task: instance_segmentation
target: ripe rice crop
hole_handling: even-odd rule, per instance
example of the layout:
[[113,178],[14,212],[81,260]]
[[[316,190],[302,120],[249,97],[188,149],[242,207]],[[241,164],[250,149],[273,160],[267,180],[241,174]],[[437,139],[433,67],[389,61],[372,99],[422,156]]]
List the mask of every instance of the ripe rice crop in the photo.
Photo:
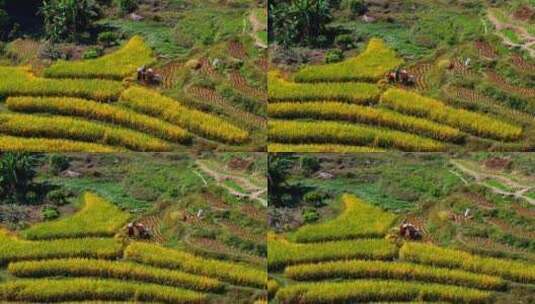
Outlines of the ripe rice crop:
[[185,288],[200,291],[215,292],[221,291],[224,287],[223,283],[217,280],[211,278],[189,274],[184,272],[170,270],[143,265],[130,262],[122,262],[92,259],[52,259],[54,260],[34,261],[29,261],[10,263],[8,267],[9,273],[17,277],[32,278],[53,277],[57,276],[80,277],[91,277],[111,279],[131,280]]
[[205,137],[226,142],[235,144],[244,142],[248,139],[249,135],[247,131],[241,129],[226,121],[210,114],[188,108],[177,101],[152,90],[139,87],[131,87],[122,93],[120,103],[140,112],[163,119]]
[[267,283],[267,286],[268,296],[270,299],[274,297],[276,293],[280,286],[279,285],[276,280],[270,279],[269,279]]
[[0,135],[0,150],[5,152],[9,151],[14,152],[79,152],[102,153],[122,152],[122,149],[98,144],[80,142],[68,140],[37,138],[28,138]]
[[63,96],[93,99],[99,101],[108,101],[117,99],[123,89],[123,84],[117,81],[94,79],[87,80],[71,79],[49,79],[36,77],[27,70],[19,67],[10,67],[0,66],[0,97],[15,96]]
[[448,126],[439,124],[425,119],[404,115],[387,109],[362,106],[337,102],[315,102],[305,103],[285,102],[283,103],[273,103],[268,105],[268,113],[270,117],[291,119],[306,118],[321,120],[342,120],[361,123],[378,125],[378,126],[391,128],[427,136],[438,140],[445,141],[458,142],[462,140],[464,136],[459,130]]
[[69,238],[90,237],[112,237],[128,220],[130,215],[106,200],[90,192],[85,192],[83,196],[84,207],[78,212],[70,217],[54,221],[40,223],[32,226],[23,232],[23,236],[28,239],[36,240],[41,239]]
[[284,239],[270,235],[268,238],[268,265],[269,269],[277,270],[289,265],[333,260],[364,259],[391,260],[395,258],[398,250],[396,246],[387,240],[383,239],[364,239],[345,241],[335,241],[307,244],[292,243]]
[[354,280],[356,281],[332,282],[306,283],[292,285],[280,289],[275,297],[281,303],[287,304],[310,303],[320,304],[386,301],[446,301],[454,303],[488,303],[491,299],[492,293],[470,288],[447,285],[413,282],[396,281],[392,280],[387,281],[375,280]]
[[268,123],[268,136],[270,142],[301,144],[307,144],[318,143],[323,144],[327,143],[351,145],[368,145],[373,147],[386,148],[393,148],[405,151],[442,151],[446,148],[444,144],[434,140],[403,132],[363,125],[337,122],[327,121],[317,121],[313,122],[301,121],[279,120],[271,119]]
[[295,78],[297,82],[320,82],[324,81],[333,82],[356,81],[376,81],[383,78],[386,73],[394,69],[402,64],[403,60],[396,55],[395,51],[389,48],[382,39],[372,38],[368,43],[366,50],[357,56],[337,63],[322,65],[307,66],[296,73]]
[[7,231],[0,229],[0,265],[6,264],[7,262],[27,260],[44,259],[60,258],[81,257],[109,259],[115,258],[121,255],[122,247],[118,241],[113,239],[93,238],[71,239],[66,239],[46,241],[30,241],[18,239],[8,234]]
[[305,144],[297,145],[287,144],[270,143],[268,146],[268,151],[271,153],[289,153],[293,152],[310,153],[356,153],[379,152],[384,152],[384,150],[377,148],[344,145],[328,144]]
[[53,97],[9,97],[6,103],[9,110],[30,113],[47,113],[71,116],[75,116],[107,122],[120,125],[125,127],[152,134],[161,138],[177,142],[188,143],[191,141],[191,136],[184,129],[169,123],[119,106],[91,101],[77,98]]
[[336,278],[351,279],[376,279],[399,280],[413,280],[431,283],[438,283],[456,285],[481,289],[502,290],[506,288],[506,283],[503,279],[493,276],[477,274],[459,270],[453,270],[446,268],[440,268],[409,263],[397,262],[369,261],[353,260],[351,261],[345,261],[327,262],[316,264],[306,264],[286,267],[285,272],[285,276],[293,280],[306,281],[316,281]]
[[91,142],[110,145],[115,145],[138,151],[169,151],[171,148],[169,144],[159,139],[149,135],[128,129],[108,125],[75,118],[60,116],[40,116],[24,114],[0,113],[0,133],[17,136],[30,137],[61,138]]
[[501,121],[488,116],[460,109],[450,107],[439,101],[415,93],[400,89],[392,89],[386,91],[381,98],[380,103],[385,106],[407,114],[423,117],[458,128],[464,131],[480,136],[509,141],[519,139],[522,134],[522,128]]
[[216,278],[225,281],[238,285],[250,286],[260,288],[265,288],[267,278],[267,274],[265,271],[241,264],[199,257],[183,251],[174,250],[159,246],[145,243],[136,242],[129,245],[125,251],[125,257],[129,260],[145,264],[166,268],[183,270],[183,271]]
[[353,82],[349,83],[297,83],[289,82],[281,78],[278,72],[272,71],[268,73],[268,94],[270,102],[285,101],[302,101],[333,100],[359,104],[364,104],[375,103],[379,98],[381,91],[375,84]]
[[397,218],[397,216],[365,202],[352,195],[344,194],[341,198],[345,209],[337,218],[323,223],[305,225],[300,228],[292,235],[296,242],[314,242],[340,240],[358,238],[365,238],[384,237],[389,228],[393,225]]
[[138,36],[134,36],[121,48],[116,52],[94,59],[78,61],[68,61],[60,60],[44,70],[45,77],[56,78],[103,78],[120,80],[136,72],[137,68],[141,66],[151,64],[154,60],[152,51],[145,43],[142,37]]
[[400,251],[400,258],[406,261],[427,264],[435,266],[454,268],[459,268],[468,271],[491,275],[496,275],[514,281],[522,283],[535,283],[535,265],[525,263],[518,261],[486,257],[482,257],[458,250],[442,248],[427,244],[408,242],[403,245]]
[[103,280],[79,278],[73,279],[23,279],[0,283],[0,300],[7,301],[28,302],[49,303],[53,302],[94,300],[99,301],[142,301],[162,303],[185,304],[198,304],[206,302],[206,295],[198,292],[172,287],[143,283],[125,282],[117,280]]

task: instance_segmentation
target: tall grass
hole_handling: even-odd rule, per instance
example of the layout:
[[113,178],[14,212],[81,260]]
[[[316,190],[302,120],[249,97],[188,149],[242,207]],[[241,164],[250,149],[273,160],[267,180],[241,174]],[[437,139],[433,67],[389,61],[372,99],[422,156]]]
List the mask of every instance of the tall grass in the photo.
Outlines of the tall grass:
[[122,211],[118,207],[99,196],[89,192],[85,192],[82,197],[84,204],[83,208],[78,212],[72,216],[59,220],[37,224],[23,231],[23,236],[28,239],[36,240],[41,239],[72,238],[87,237],[98,237],[113,236],[128,220],[130,216],[128,213]]
[[308,263],[335,260],[362,259],[393,260],[397,255],[398,248],[386,239],[363,239],[347,241],[333,241],[317,243],[303,244],[290,242],[277,236],[268,235],[268,261],[269,269],[277,270],[289,265],[304,263]]
[[54,260],[34,261],[29,261],[10,263],[8,267],[9,273],[15,276],[26,278],[36,278],[62,276],[75,277],[91,277],[111,279],[131,280],[185,288],[199,291],[216,292],[222,291],[224,285],[220,281],[206,277],[194,275],[183,272],[164,269],[128,262],[124,262],[90,259],[52,259]]
[[484,274],[500,276],[510,280],[522,283],[535,283],[535,265],[517,261],[479,256],[453,249],[441,248],[433,245],[410,242],[406,242],[400,250],[400,257],[402,260],[442,267],[457,268],[465,270]]
[[122,246],[116,239],[98,238],[66,239],[47,241],[30,241],[18,239],[4,230],[0,229],[0,265],[15,261],[31,260],[78,257],[94,258],[111,259],[120,256],[122,252]]
[[44,70],[45,77],[58,78],[102,78],[119,80],[128,76],[136,72],[137,68],[143,65],[151,64],[154,60],[152,50],[148,47],[140,36],[134,36],[121,48],[115,52],[95,59],[79,61],[67,61],[61,60],[56,62],[51,66]]
[[460,109],[452,108],[437,100],[419,95],[419,94],[407,91],[402,89],[393,88],[388,90],[382,95],[380,103],[385,106],[400,112],[412,115],[423,117],[458,128],[462,130],[475,135],[508,141],[520,139],[522,133],[522,128],[493,118],[485,115]]
[[271,153],[287,153],[291,152],[296,153],[356,153],[381,152],[385,152],[383,149],[367,147],[345,145],[327,144],[288,144],[268,143],[268,151]]
[[413,280],[431,283],[438,283],[464,286],[482,289],[498,290],[502,290],[506,288],[506,283],[503,279],[493,276],[477,274],[464,271],[408,263],[398,262],[368,261],[353,260],[347,261],[326,262],[317,264],[306,264],[286,267],[285,272],[285,276],[293,280],[306,281],[314,281],[338,278],[349,279],[374,279],[397,280]]
[[393,225],[397,218],[397,216],[367,203],[352,195],[348,194],[343,194],[341,198],[344,205],[344,211],[335,219],[322,223],[305,225],[300,228],[293,234],[293,238],[298,242],[314,242],[340,240],[358,238],[365,238],[384,237],[389,228]]
[[369,302],[384,301],[388,302],[397,301],[403,302],[410,301],[445,301],[455,303],[468,303],[472,304],[485,303],[489,303],[493,295],[489,292],[470,288],[446,285],[426,283],[409,282],[390,280],[386,281],[376,280],[357,280],[355,281],[333,282],[305,283],[292,285],[279,289],[276,298],[280,303],[289,304],[310,303],[319,304]]
[[183,271],[216,278],[228,282],[238,285],[250,286],[264,289],[267,281],[267,274],[265,271],[241,264],[200,257],[183,251],[170,249],[155,245],[137,242],[131,244],[126,248],[125,253],[126,259],[141,263],[165,268],[178,269]]
[[285,101],[303,101],[326,100],[333,100],[359,104],[364,104],[375,103],[379,98],[381,92],[378,86],[373,84],[353,82],[351,83],[313,83],[315,84],[289,82],[281,78],[278,72],[271,70],[268,74],[268,95],[270,102]]
[[188,108],[177,101],[156,92],[152,90],[139,87],[131,87],[122,93],[120,103],[140,112],[157,117],[182,127],[192,132],[211,139],[219,140],[224,142],[236,144],[245,142],[249,136],[248,132],[239,128],[232,124],[220,118],[210,114]]
[[33,75],[26,68],[0,66],[0,97],[15,96],[63,96],[93,99],[99,101],[109,101],[117,99],[123,89],[123,84],[117,81],[94,79],[87,80],[71,79],[54,79],[40,78]]
[[387,46],[382,39],[372,38],[368,43],[366,50],[357,56],[337,63],[322,65],[307,66],[296,73],[295,78],[297,82],[320,82],[325,81],[332,82],[355,81],[376,81],[384,77],[387,72],[392,70],[399,66],[403,63],[403,59],[399,58],[394,51]]
[[329,143],[333,144],[356,145],[368,146],[382,148],[392,148],[404,151],[422,151],[433,152],[446,150],[446,146],[440,142],[434,140],[403,132],[363,125],[337,122],[327,121],[317,121],[313,122],[303,121],[277,120],[273,119],[268,122],[268,136],[270,142],[298,144],[324,144]]
[[196,304],[205,303],[207,299],[206,295],[198,292],[172,287],[143,283],[125,282],[117,280],[103,280],[79,278],[73,279],[23,279],[0,283],[0,300],[7,301],[47,303],[69,301],[85,301],[89,300],[100,301],[143,301],[161,303],[186,304]]
[[169,151],[171,148],[167,142],[143,133],[127,129],[70,117],[58,116],[40,116],[25,114],[0,113],[0,133],[16,136],[70,139],[97,143],[109,145],[114,145],[137,151]]
[[283,118],[290,119],[307,118],[319,120],[341,120],[353,122],[377,125],[381,127],[386,127],[408,132],[415,133],[443,141],[459,142],[464,138],[463,134],[457,129],[420,118],[401,114],[390,110],[336,102],[315,102],[305,103],[286,102],[282,103],[272,103],[268,105],[268,113],[271,118]]
[[66,140],[57,139],[35,138],[28,138],[0,135],[0,150],[5,152],[9,151],[14,152],[79,152],[102,153],[121,152],[123,149],[104,145]]
[[47,113],[71,116],[75,116],[117,124],[125,127],[152,134],[161,138],[177,142],[188,143],[191,141],[191,135],[183,129],[167,122],[124,108],[114,105],[101,103],[77,98],[53,97],[9,97],[6,103],[9,110],[30,113]]

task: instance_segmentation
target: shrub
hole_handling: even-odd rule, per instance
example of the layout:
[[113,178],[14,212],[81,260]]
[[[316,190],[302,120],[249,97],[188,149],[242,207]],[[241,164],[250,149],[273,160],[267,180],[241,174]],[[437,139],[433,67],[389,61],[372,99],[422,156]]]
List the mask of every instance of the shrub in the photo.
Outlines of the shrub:
[[308,263],[335,260],[364,259],[390,260],[397,256],[397,246],[384,239],[364,239],[345,241],[332,241],[309,244],[304,244],[292,243],[286,240],[276,236],[268,235],[268,267],[272,270],[277,270],[289,265],[304,263]]
[[69,193],[66,193],[66,191],[61,189],[57,189],[49,192],[48,192],[46,196],[47,200],[57,206],[62,206],[67,204],[68,203],[68,199]]
[[76,98],[46,97],[12,97],[7,100],[6,105],[10,110],[31,113],[40,112],[71,116],[77,116],[85,118],[103,121],[116,124],[143,132],[149,133],[158,137],[176,142],[185,143],[191,142],[191,135],[186,131],[179,127],[158,119],[146,115],[140,114],[132,110],[115,105],[102,103]]
[[17,277],[34,278],[62,276],[75,277],[93,277],[109,279],[131,280],[186,288],[200,291],[217,292],[222,290],[224,285],[217,280],[206,277],[199,276],[177,271],[170,270],[147,266],[129,262],[122,262],[102,260],[78,258],[79,259],[57,259],[41,261],[30,261],[11,263],[8,268],[9,273]]
[[197,133],[208,138],[236,144],[245,142],[249,135],[247,131],[243,130],[224,120],[216,116],[199,111],[187,108],[180,103],[155,91],[139,87],[131,87],[122,93],[120,103],[137,111],[145,113],[149,115],[158,117],[171,123],[176,124],[194,133]]
[[401,89],[395,89],[393,88],[386,91],[381,98],[380,104],[385,106],[407,114],[423,117],[458,128],[465,131],[476,135],[489,137],[501,140],[517,140],[522,134],[522,128],[506,123],[488,116],[460,109],[452,108],[439,101],[411,92]]
[[358,153],[379,152],[383,152],[385,151],[379,148],[365,147],[342,145],[330,144],[302,144],[294,145],[290,144],[268,143],[268,151],[271,153],[297,153],[301,152],[330,153]]
[[390,110],[336,102],[312,102],[306,103],[283,102],[268,104],[268,112],[270,117],[291,119],[294,118],[302,118],[336,120],[343,120],[368,124],[374,124],[379,126],[392,128],[408,132],[415,133],[444,141],[459,142],[463,140],[464,135],[457,129],[428,120],[401,114]]
[[404,61],[398,57],[393,49],[390,49],[381,39],[371,38],[365,51],[357,56],[338,63],[322,65],[307,66],[296,73],[295,78],[296,82],[321,82],[326,81],[333,82],[356,81],[376,81],[384,77],[385,73],[401,65]]
[[504,290],[507,284],[504,280],[498,277],[478,274],[457,270],[453,270],[409,263],[395,262],[371,261],[351,260],[353,261],[347,261],[325,262],[317,264],[306,264],[286,267],[285,272],[285,276],[293,280],[305,281],[317,281],[337,278],[352,279],[374,279],[397,280],[415,280],[430,283],[438,283],[493,290]]
[[113,239],[92,238],[74,239],[67,239],[47,241],[32,241],[20,240],[9,234],[7,231],[0,229],[0,266],[10,262],[28,260],[34,260],[58,258],[83,257],[90,258],[112,259],[121,255],[122,251],[122,245],[117,241]]
[[400,251],[400,257],[402,260],[442,267],[459,268],[468,271],[491,275],[497,275],[521,283],[531,283],[535,282],[535,266],[526,263],[502,259],[486,257],[482,257],[458,250],[441,248],[432,245],[409,242],[404,244]]
[[369,126],[354,124],[325,121],[319,121],[311,122],[299,121],[279,120],[271,119],[268,123],[268,134],[270,142],[289,143],[317,143],[322,144],[326,143],[356,145],[368,145],[381,148],[393,148],[405,151],[441,151],[445,150],[445,145],[437,141],[412,134]]
[[42,208],[41,212],[42,216],[45,221],[48,221],[56,219],[60,216],[58,209],[55,207],[50,206],[46,206]]
[[342,61],[344,59],[344,55],[342,51],[338,49],[333,49],[335,50],[330,50],[326,53],[325,58],[325,63],[334,63]]
[[133,36],[129,42],[116,52],[95,59],[80,61],[58,61],[44,70],[44,76],[54,78],[100,78],[120,80],[136,72],[138,66],[147,65],[154,61],[152,51],[145,43],[142,37],[138,36]]
[[66,138],[91,142],[99,142],[102,144],[119,145],[129,149],[140,151],[166,151],[170,150],[169,144],[161,140],[143,133],[131,130],[69,117],[57,116],[38,116],[26,114],[20,114],[4,113],[0,115],[0,132],[18,136],[37,137],[60,138]]
[[333,282],[309,283],[297,284],[282,288],[277,292],[276,299],[281,303],[293,304],[294,303],[312,303],[319,304],[352,302],[411,301],[444,301],[456,303],[488,303],[491,299],[491,293],[487,291],[483,291],[475,289],[447,285],[397,281],[362,280],[355,281]]
[[84,51],[84,52],[82,56],[83,59],[94,59],[99,57],[102,56],[103,52],[102,48],[98,47],[91,47]]
[[380,90],[376,85],[365,83],[318,83],[312,84],[288,82],[280,77],[277,72],[268,72],[268,93],[270,102],[285,101],[306,101],[333,100],[361,104],[373,103],[377,101],[380,95]]
[[98,196],[92,193],[86,192],[83,196],[84,207],[78,212],[72,216],[58,221],[47,223],[37,224],[28,229],[23,232],[25,238],[34,240],[41,239],[67,238],[113,236],[129,219],[129,214],[122,211],[113,204]]
[[28,279],[16,280],[0,284],[0,299],[4,301],[38,302],[43,303],[70,301],[90,300],[111,301],[144,301],[162,303],[170,303],[197,304],[206,302],[206,295],[196,292],[179,288],[163,286],[154,284],[127,282],[116,280],[102,280],[79,278],[73,279],[42,279],[36,280]]
[[117,41],[119,38],[115,32],[107,31],[106,31],[98,34],[97,39],[98,43],[99,43],[107,47],[117,44]]
[[17,67],[0,67],[0,96],[55,96],[76,97],[93,99],[99,101],[107,101],[116,100],[123,88],[122,83],[117,81],[93,79],[89,80],[63,79],[49,79],[36,77],[27,70]]
[[347,34],[341,34],[343,35],[339,35],[335,38],[335,42],[336,46],[343,50],[347,50],[355,47],[355,42],[352,36],[353,35]]
[[236,263],[203,258],[181,251],[166,248],[150,244],[137,242],[129,245],[125,251],[125,255],[126,259],[145,264],[166,268],[179,269],[188,272],[212,277],[235,284],[255,287],[260,288],[264,288],[267,280],[267,273],[263,270],[253,268]]
[[305,223],[313,223],[319,220],[319,214],[317,210],[313,208],[304,208],[302,212],[303,219]]
[[49,167],[52,173],[56,175],[69,168],[70,164],[70,162],[68,156],[59,154],[54,154],[50,156],[49,161]]
[[136,10],[138,6],[138,0],[115,0],[116,5],[118,6],[119,10],[122,14],[127,14],[132,12]]
[[384,211],[379,208],[364,202],[352,195],[344,194],[341,199],[345,208],[342,214],[335,219],[320,224],[306,225],[298,229],[293,235],[297,242],[313,242],[339,240],[355,238],[383,237],[393,224],[397,217],[393,214]]
[[366,4],[361,0],[351,0],[350,3],[350,9],[353,14],[360,16],[365,14],[368,12],[368,8]]
[[103,153],[120,152],[122,149],[98,144],[78,142],[69,140],[36,138],[26,138],[0,135],[0,150],[4,151],[19,152],[80,152]]

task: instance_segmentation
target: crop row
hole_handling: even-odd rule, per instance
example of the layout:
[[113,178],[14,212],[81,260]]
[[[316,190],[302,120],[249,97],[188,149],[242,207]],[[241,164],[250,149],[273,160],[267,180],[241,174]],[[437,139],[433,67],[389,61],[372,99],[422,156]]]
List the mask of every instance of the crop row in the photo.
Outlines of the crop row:
[[379,152],[384,152],[384,150],[377,148],[366,147],[358,146],[340,145],[332,144],[304,144],[298,145],[288,144],[268,143],[268,151],[274,153],[287,153],[291,152],[296,153],[356,153]]
[[415,133],[443,141],[460,142],[464,136],[459,130],[451,127],[420,118],[401,114],[387,109],[362,106],[337,102],[317,102],[303,103],[287,102],[285,103],[272,103],[268,105],[268,112],[270,117],[292,119],[307,118],[319,120],[341,120],[360,123],[377,125],[381,127],[386,127],[408,132]]
[[115,145],[138,151],[166,151],[170,150],[170,146],[167,142],[146,134],[120,127],[116,127],[104,124],[81,119],[61,116],[39,116],[28,114],[0,113],[0,133],[16,136],[31,137],[62,138],[92,142],[109,145]]
[[62,239],[47,241],[32,241],[22,240],[10,235],[5,231],[0,229],[0,265],[15,261],[78,257],[112,259],[121,255],[122,247],[120,243],[115,239],[95,238],[69,239]]
[[238,285],[250,286],[260,288],[265,288],[267,277],[267,273],[262,270],[253,268],[240,264],[199,257],[186,252],[165,248],[160,246],[137,242],[131,244],[126,248],[125,253],[126,259],[141,263],[164,268],[179,269],[183,271],[216,278],[225,281]]
[[189,290],[152,284],[143,283],[125,282],[117,280],[101,280],[81,278],[73,279],[25,279],[9,281],[4,283],[0,283],[0,300],[5,301],[9,301],[39,303],[47,303],[69,301],[85,301],[89,300],[100,301],[145,301],[153,303],[194,304],[206,303],[206,295],[201,293]]
[[397,256],[398,250],[396,246],[387,240],[383,239],[363,239],[347,241],[335,241],[307,244],[293,243],[275,236],[269,234],[268,239],[268,263],[269,269],[277,270],[289,265],[304,263],[309,263],[334,260],[359,259],[392,260]]
[[241,143],[247,140],[249,136],[248,132],[239,128],[228,122],[220,118],[210,114],[188,108],[177,101],[162,95],[155,91],[139,87],[131,87],[123,92],[121,96],[120,103],[137,111],[163,119],[205,137],[229,143]]
[[369,42],[365,51],[355,57],[337,63],[322,65],[314,65],[307,66],[296,73],[295,78],[297,82],[320,82],[324,81],[331,82],[358,81],[376,81],[384,77],[385,73],[394,69],[402,64],[403,60],[396,55],[395,51],[389,48],[382,39],[372,38]]
[[477,274],[459,270],[453,270],[446,268],[441,268],[410,263],[398,262],[368,261],[355,260],[350,261],[340,261],[290,266],[285,269],[285,275],[290,279],[302,281],[316,281],[336,278],[349,279],[374,279],[397,280],[413,280],[431,283],[439,283],[453,285],[458,285],[482,289],[498,290],[502,290],[506,288],[506,283],[503,279],[493,276]]
[[372,302],[387,301],[385,302],[398,301],[402,302],[409,301],[445,301],[455,303],[487,303],[491,300],[492,296],[490,292],[470,288],[437,284],[414,282],[409,282],[390,280],[386,281],[376,280],[358,280],[354,281],[334,282],[305,283],[295,284],[279,289],[276,296],[278,303],[291,304],[305,303],[326,304],[337,303]]
[[119,80],[135,73],[138,67],[152,63],[154,60],[152,56],[152,50],[148,47],[140,36],[133,36],[122,48],[115,52],[95,59],[79,61],[68,61],[60,60],[44,70],[45,77],[60,78],[102,78],[115,79]]
[[298,242],[315,242],[341,240],[347,239],[383,237],[387,232],[397,218],[393,213],[386,212],[379,208],[369,204],[350,194],[344,194],[341,198],[344,205],[344,211],[335,219],[322,223],[305,225],[300,228],[293,234],[293,238]]
[[404,244],[400,251],[400,257],[402,260],[442,267],[459,268],[468,271],[491,275],[496,275],[514,281],[524,283],[535,283],[535,265],[525,263],[517,261],[486,257],[482,257],[458,250],[442,248],[426,244],[408,242]]
[[326,100],[334,100],[360,104],[367,104],[377,102],[381,93],[380,88],[373,84],[353,82],[349,83],[297,83],[289,82],[281,78],[277,72],[272,71],[268,73],[268,93],[270,102],[283,101],[303,101]]
[[380,103],[385,106],[400,112],[412,115],[423,117],[458,128],[464,131],[480,136],[493,138],[501,140],[515,140],[521,137],[522,133],[522,128],[518,127],[484,115],[460,109],[452,108],[437,100],[419,95],[415,93],[400,89],[389,89],[382,95]]
[[23,152],[80,152],[103,153],[120,152],[123,151],[119,148],[104,145],[67,140],[57,139],[35,138],[28,138],[0,135],[0,151]]
[[187,143],[191,142],[191,135],[186,131],[179,127],[169,123],[147,115],[141,114],[129,109],[114,105],[76,98],[56,97],[9,97],[6,103],[9,110],[30,113],[48,113],[61,115],[74,116],[116,124],[127,128],[131,128],[141,132],[148,133],[158,137],[176,142]]
[[405,151],[422,151],[431,152],[442,151],[446,148],[444,144],[435,140],[404,132],[370,126],[340,122],[324,121],[317,121],[313,122],[303,121],[279,120],[271,119],[268,123],[268,136],[270,142],[307,144],[314,143],[326,143],[350,145],[359,145],[383,148],[393,148]]
[[216,279],[190,274],[183,272],[159,268],[128,262],[124,262],[90,259],[79,259],[56,259],[40,261],[29,261],[10,263],[8,267],[8,272],[14,276],[26,278],[37,278],[61,276],[76,277],[92,277],[110,279],[131,280],[185,288],[201,291],[214,292],[222,291],[225,285]]
[[129,218],[129,214],[120,210],[120,209],[111,203],[93,193],[85,192],[83,196],[84,207],[73,216],[55,221],[41,223],[34,225],[23,232],[23,236],[28,239],[36,240],[41,239],[70,238],[87,237],[96,237],[113,236],[126,222]]
[[19,67],[10,67],[0,66],[0,97],[15,96],[63,96],[93,99],[99,101],[108,101],[117,99],[123,89],[123,84],[117,81],[94,79],[85,80],[77,79],[52,79],[40,78],[33,75],[28,71]]

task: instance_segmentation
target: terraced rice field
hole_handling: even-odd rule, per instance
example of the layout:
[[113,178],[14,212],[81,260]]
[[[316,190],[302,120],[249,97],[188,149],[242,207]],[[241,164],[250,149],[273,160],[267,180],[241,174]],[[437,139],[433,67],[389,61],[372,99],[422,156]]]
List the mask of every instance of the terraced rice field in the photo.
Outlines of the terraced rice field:
[[217,303],[232,290],[249,289],[261,295],[267,280],[266,271],[255,266],[200,256],[186,251],[167,248],[153,243],[121,239],[120,232],[131,215],[119,209],[112,203],[92,193],[85,193],[83,197],[84,205],[78,212],[69,217],[36,225],[24,230],[19,236],[0,228],[0,265],[9,275],[9,279],[0,282],[0,302],[36,302],[40,303],[92,301],[128,301],[158,303]]
[[396,241],[383,235],[396,224],[396,216],[371,205],[351,195],[345,194],[341,198],[345,203],[345,207],[340,216],[322,223],[306,225],[284,235],[270,234],[268,238],[269,249],[268,256],[270,275],[268,282],[268,295],[278,303],[330,303],[377,302],[416,302],[493,303],[497,295],[510,289],[510,284],[532,284],[535,273],[535,267],[526,263],[505,259],[484,257],[457,250],[438,247],[425,242],[405,241]]
[[[478,108],[461,109],[425,95],[432,85],[429,74],[434,67],[434,63],[417,64],[407,70],[416,77],[414,86],[393,87],[384,83],[384,74],[402,65],[404,61],[380,39],[371,39],[366,48],[361,54],[338,63],[319,65],[306,65],[293,74],[284,77],[282,72],[275,70],[270,71],[268,77],[269,104],[268,109],[269,120],[268,124],[269,152],[281,152],[296,149],[303,152],[381,150],[424,151],[448,151],[458,149],[469,141],[502,144],[514,144],[524,140],[524,129],[527,125],[503,120],[491,113],[481,113]],[[474,73],[462,62],[453,61],[453,69],[469,74]],[[476,47],[490,57],[491,50],[485,42],[476,42]],[[458,97],[466,98],[464,90]]]
[[[45,69],[40,76],[27,67],[0,66],[0,98],[5,99],[6,109],[0,112],[0,149],[4,151],[82,151],[89,152],[112,151],[173,151],[200,141],[208,141],[227,146],[247,146],[251,140],[250,135],[246,128],[216,114],[193,109],[179,101],[165,96],[156,89],[132,85],[133,79],[138,66],[154,64],[155,60],[153,52],[140,36],[135,36],[116,51],[96,59],[73,61],[57,61]],[[172,63],[167,66],[163,85],[169,87],[174,85],[178,64]],[[260,119],[249,112],[232,112],[235,122],[238,115],[245,114],[246,120],[257,129],[262,127]],[[151,108],[143,104],[151,97]]]

